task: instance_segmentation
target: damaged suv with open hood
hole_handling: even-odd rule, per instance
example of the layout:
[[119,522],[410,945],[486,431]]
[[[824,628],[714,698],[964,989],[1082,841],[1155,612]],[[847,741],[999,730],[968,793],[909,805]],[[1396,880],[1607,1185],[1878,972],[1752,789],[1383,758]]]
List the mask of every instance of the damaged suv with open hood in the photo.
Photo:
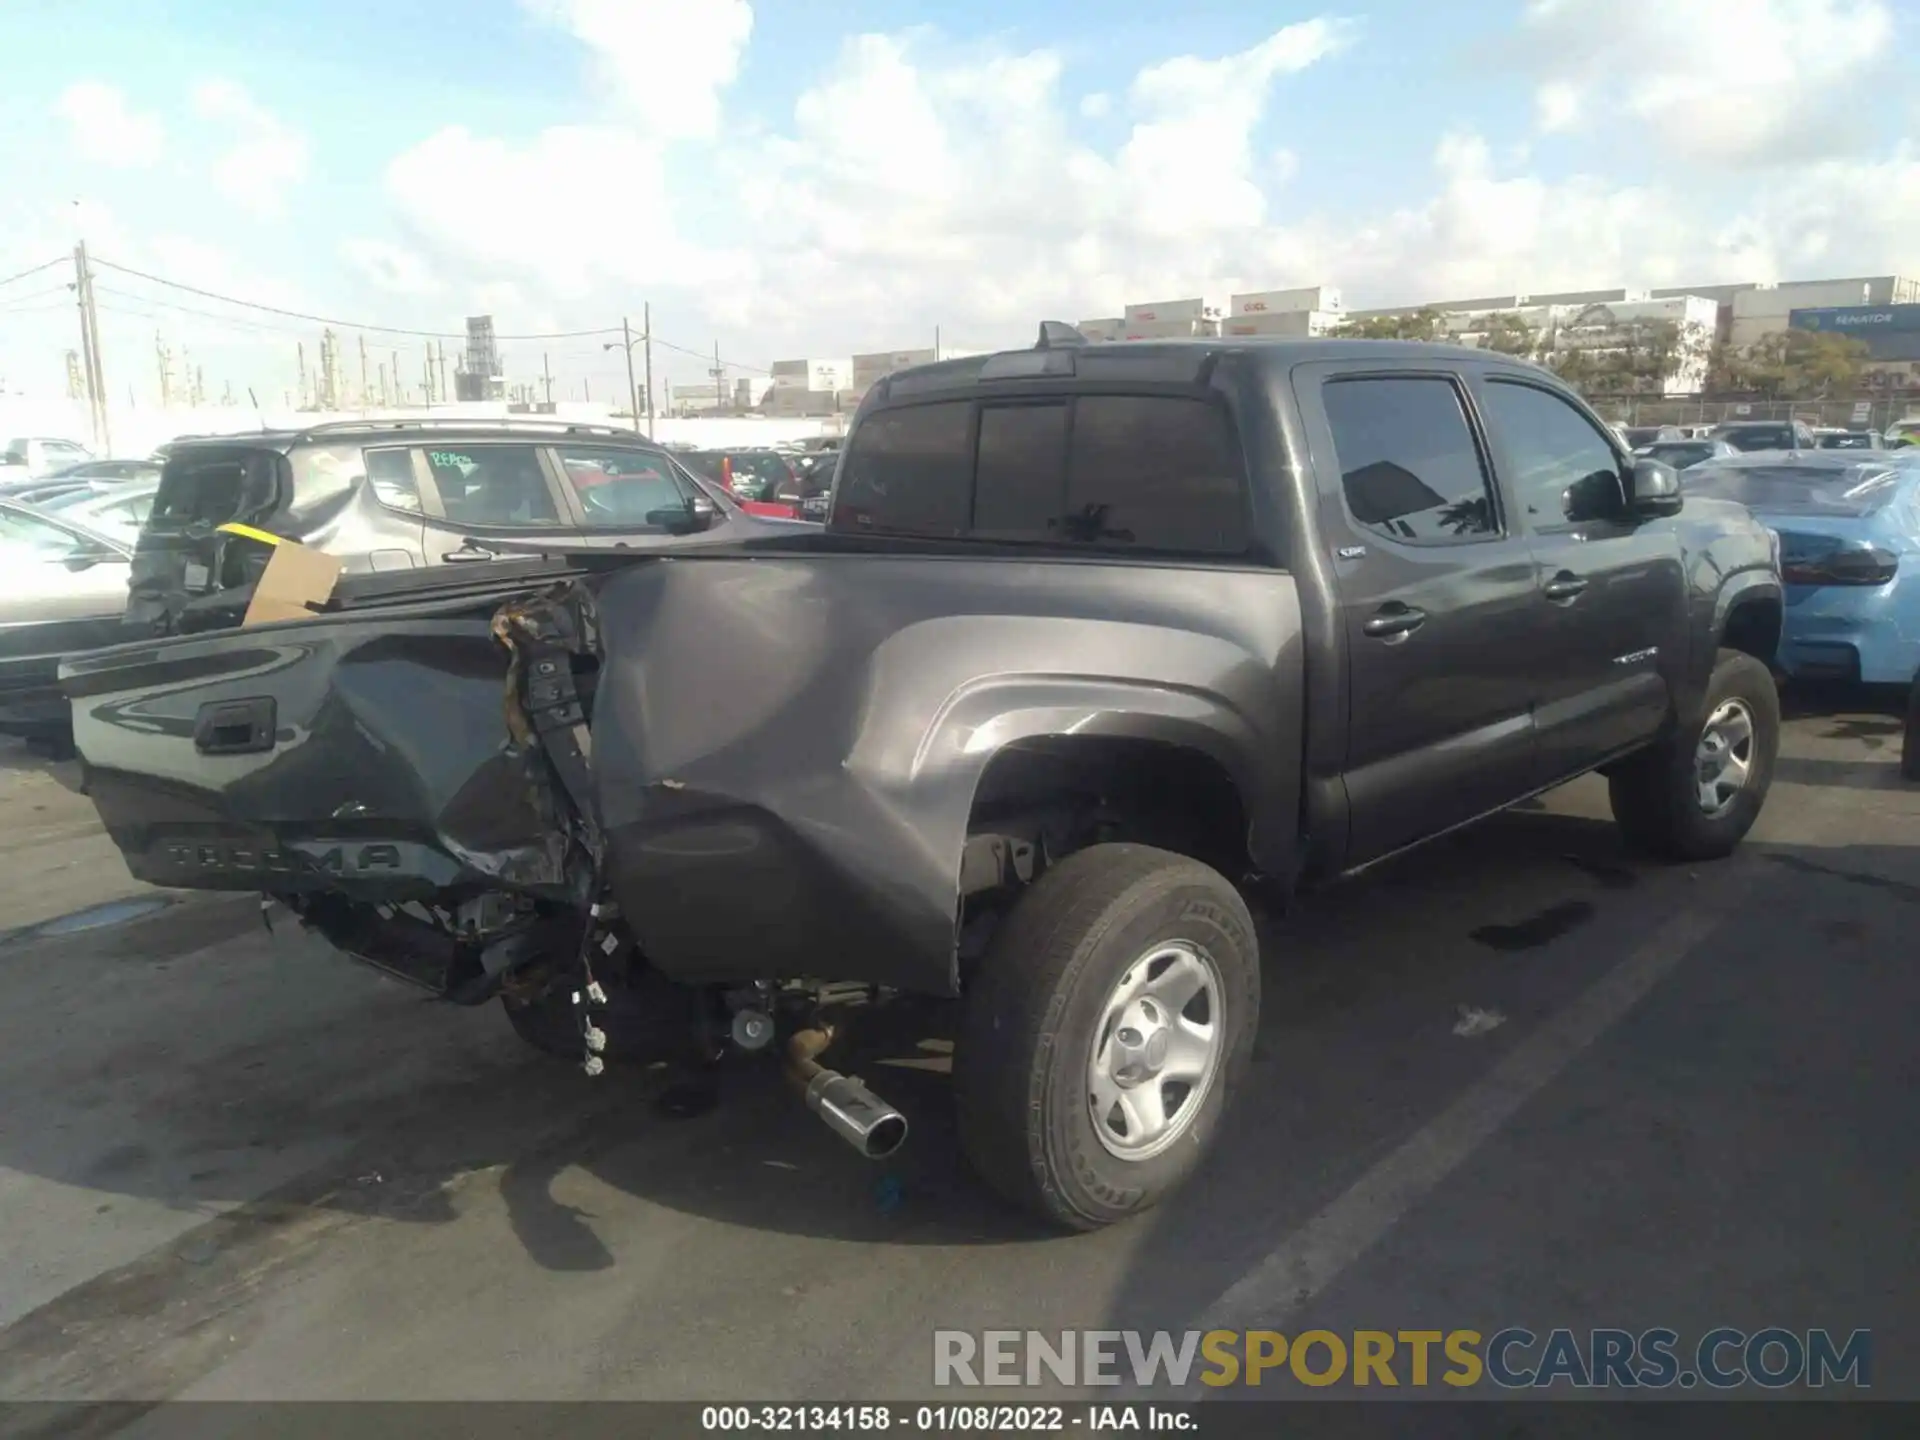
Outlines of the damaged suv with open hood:
[[599,1072],[608,1058],[784,1055],[814,1111],[869,1156],[900,1144],[907,1119],[858,1081],[827,1068],[835,1027],[865,1004],[903,993],[959,1002],[952,1084],[961,1144],[994,1188],[1061,1226],[1090,1229],[1150,1207],[1194,1170],[1249,1072],[1261,996],[1260,950],[1247,899],[1343,875],[1591,770],[1606,775],[1620,827],[1645,852],[1693,864],[1730,853],[1756,821],[1772,776],[1780,718],[1770,670],[1783,601],[1773,539],[1739,505],[1683,495],[1673,469],[1632,455],[1579,397],[1542,369],[1484,350],[1396,342],[1221,339],[1092,347],[1050,323],[1034,349],[951,360],[887,375],[864,397],[833,479],[827,525],[770,527],[648,553],[571,543],[532,584],[522,571],[285,622],[144,641],[72,659],[61,670],[91,796],[134,874],[157,885],[263,892],[350,953],[463,1005],[499,1000],[528,1041]]

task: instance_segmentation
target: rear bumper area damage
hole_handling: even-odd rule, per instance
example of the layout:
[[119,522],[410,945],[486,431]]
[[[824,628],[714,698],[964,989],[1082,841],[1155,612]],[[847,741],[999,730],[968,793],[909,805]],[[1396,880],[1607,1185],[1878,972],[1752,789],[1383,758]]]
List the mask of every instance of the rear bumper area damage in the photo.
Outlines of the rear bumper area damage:
[[[817,978],[819,974],[935,994],[955,993],[954,933],[963,802],[950,848],[914,834],[858,777],[860,685],[835,671],[859,664],[827,640],[796,652],[792,628],[767,629],[729,603],[760,567],[639,565],[448,615],[373,613],[127,646],[76,658],[62,672],[93,800],[136,877],[166,887],[259,891],[289,904],[347,952],[449,997],[492,994],[484,978],[516,963],[508,953],[533,921],[564,914],[576,933],[601,904],[652,969],[669,981],[700,985]],[[475,919],[479,906],[518,910]]]

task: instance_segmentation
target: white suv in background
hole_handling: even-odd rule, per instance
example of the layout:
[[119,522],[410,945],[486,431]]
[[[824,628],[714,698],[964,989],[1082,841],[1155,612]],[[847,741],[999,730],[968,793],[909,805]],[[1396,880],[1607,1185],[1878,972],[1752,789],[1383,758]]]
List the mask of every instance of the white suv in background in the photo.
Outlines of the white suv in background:
[[90,451],[74,442],[52,438],[15,438],[8,440],[0,454],[0,482],[37,479],[57,470],[94,459]]

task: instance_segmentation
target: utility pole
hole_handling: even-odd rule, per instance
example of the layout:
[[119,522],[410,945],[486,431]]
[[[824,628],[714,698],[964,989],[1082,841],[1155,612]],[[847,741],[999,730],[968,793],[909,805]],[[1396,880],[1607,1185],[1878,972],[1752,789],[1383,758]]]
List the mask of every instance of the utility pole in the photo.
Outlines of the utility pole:
[[727,414],[724,385],[724,368],[720,358],[719,344],[716,339],[714,350],[714,366],[710,373],[713,379],[715,394],[715,405],[716,413]]
[[627,317],[623,316],[622,324],[623,346],[625,353],[628,384],[627,389],[629,402],[635,427],[638,428],[640,421],[639,397],[634,374],[632,345],[633,341]]
[[550,407],[553,399],[553,385],[548,354],[543,352],[542,360],[543,364],[543,376],[545,392],[545,401]]
[[434,344],[438,357],[439,381],[439,389],[442,400],[452,399],[447,383],[446,359],[443,342],[436,340]]
[[82,239],[76,245],[74,253],[76,294],[81,323],[82,361],[88,393],[91,432],[97,449],[103,454],[111,454],[109,413],[91,272],[85,243]]
[[393,390],[393,405],[404,405],[404,393],[402,388],[401,373],[397,350],[392,350],[390,354],[391,365],[388,372],[390,376]]
[[940,357],[941,341],[941,336],[940,327],[936,325],[934,339],[934,359],[937,363]]
[[298,379],[300,402],[300,408],[305,409],[308,403],[308,383],[306,365],[304,354],[304,342],[298,342],[297,347]]
[[361,375],[361,401],[360,408],[364,411],[370,407],[370,393],[368,379],[368,357],[365,334],[359,336],[359,352]]
[[155,341],[156,355],[159,374],[161,408],[166,409],[171,408],[172,400],[172,371],[171,356],[161,334],[156,332]]
[[651,337],[650,302],[643,304],[644,350],[646,390],[646,433],[649,439],[653,439],[654,396]]

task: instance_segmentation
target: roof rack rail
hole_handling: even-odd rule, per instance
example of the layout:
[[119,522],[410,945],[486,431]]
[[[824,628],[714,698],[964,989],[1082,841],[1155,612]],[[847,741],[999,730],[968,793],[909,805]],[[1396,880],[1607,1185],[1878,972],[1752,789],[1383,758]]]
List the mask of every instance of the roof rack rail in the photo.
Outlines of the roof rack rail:
[[417,429],[466,430],[499,428],[532,429],[555,432],[640,437],[640,432],[635,428],[541,416],[483,417],[424,417],[409,419],[357,419],[322,422],[301,428],[299,433],[307,435],[348,432]]
[[1088,343],[1085,336],[1067,322],[1042,321],[1035,349],[1040,350],[1084,346]]

